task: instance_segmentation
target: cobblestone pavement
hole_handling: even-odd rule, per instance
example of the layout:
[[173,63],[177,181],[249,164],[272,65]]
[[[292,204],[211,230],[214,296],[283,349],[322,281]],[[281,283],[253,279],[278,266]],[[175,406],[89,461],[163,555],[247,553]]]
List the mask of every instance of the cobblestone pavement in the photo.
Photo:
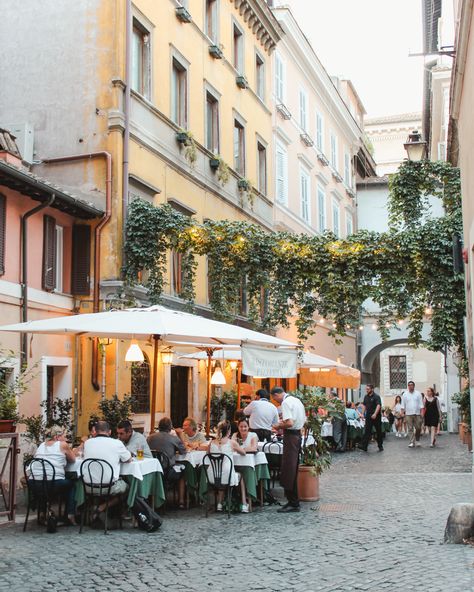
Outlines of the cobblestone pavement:
[[278,515],[274,506],[246,515],[211,515],[206,520],[198,508],[189,512],[167,512],[161,532],[148,535],[127,526],[125,531],[114,531],[106,537],[102,532],[89,530],[79,536],[77,529],[63,528],[50,536],[33,524],[24,535],[20,525],[0,530],[0,592],[117,590],[122,591],[154,590],[227,592],[242,591],[344,592],[354,590],[414,590],[474,592],[474,550],[471,546],[442,544],[445,522],[453,503],[472,500],[471,471],[472,458],[455,435],[441,435],[438,448],[430,449],[425,436],[422,449],[407,449],[408,442],[389,435],[385,444],[385,452],[379,454],[374,444],[367,454],[357,451],[336,456],[332,469],[321,478],[321,500],[317,503],[307,503],[299,514]]

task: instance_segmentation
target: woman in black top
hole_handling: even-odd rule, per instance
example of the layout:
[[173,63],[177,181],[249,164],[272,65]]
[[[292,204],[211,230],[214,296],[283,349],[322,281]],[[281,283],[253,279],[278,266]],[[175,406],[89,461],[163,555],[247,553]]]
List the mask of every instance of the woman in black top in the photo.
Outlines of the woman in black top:
[[430,447],[434,447],[436,442],[437,429],[440,421],[441,412],[438,399],[435,395],[433,388],[428,388],[424,400],[424,424],[429,430],[431,438],[431,442]]

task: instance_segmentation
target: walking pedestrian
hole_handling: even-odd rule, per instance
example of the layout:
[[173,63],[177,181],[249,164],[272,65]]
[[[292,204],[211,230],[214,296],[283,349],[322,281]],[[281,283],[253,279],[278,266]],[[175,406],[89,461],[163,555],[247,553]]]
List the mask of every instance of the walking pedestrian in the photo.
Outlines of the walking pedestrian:
[[434,390],[430,386],[426,391],[424,407],[424,424],[429,430],[431,438],[430,447],[434,447],[436,443],[436,438],[440,421],[441,411],[439,401],[435,394]]
[[281,513],[294,512],[300,512],[300,507],[297,486],[297,481],[299,458],[301,443],[301,431],[306,422],[306,415],[303,403],[295,397],[287,394],[282,387],[274,387],[271,391],[273,398],[281,405],[282,419],[273,429],[284,429],[283,444],[283,452],[281,464],[280,482],[285,491],[285,495],[288,502],[277,511]]
[[366,385],[366,395],[363,402],[365,410],[365,429],[360,448],[366,452],[367,452],[369,442],[372,436],[373,427],[376,431],[378,448],[379,452],[383,451],[383,439],[381,423],[381,411],[382,405],[380,396],[375,393],[372,383],[371,384]]
[[407,385],[407,389],[402,396],[402,407],[404,415],[406,419],[408,431],[410,435],[410,440],[409,447],[412,448],[421,446],[420,442],[420,438],[422,423],[422,417],[423,401],[421,393],[415,389],[415,384],[413,381],[409,381]]
[[392,412],[394,416],[395,420],[396,437],[403,437],[402,431],[403,427],[403,414],[401,402],[401,395],[396,395],[394,406]]

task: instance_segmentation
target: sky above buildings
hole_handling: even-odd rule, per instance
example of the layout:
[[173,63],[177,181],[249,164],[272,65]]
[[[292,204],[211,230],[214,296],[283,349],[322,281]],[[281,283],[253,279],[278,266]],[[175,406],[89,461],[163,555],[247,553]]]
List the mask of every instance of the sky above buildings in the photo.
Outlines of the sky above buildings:
[[329,74],[351,79],[355,86],[369,117],[421,111],[422,100],[423,57],[408,57],[409,52],[420,53],[422,44],[421,0],[324,0],[284,0],[279,3],[289,5],[293,13]]

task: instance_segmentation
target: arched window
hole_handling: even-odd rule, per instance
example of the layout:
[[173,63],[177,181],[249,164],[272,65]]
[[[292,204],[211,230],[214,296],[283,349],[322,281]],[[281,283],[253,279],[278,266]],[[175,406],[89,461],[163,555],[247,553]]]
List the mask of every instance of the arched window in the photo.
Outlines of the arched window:
[[150,413],[150,364],[147,356],[144,352],[144,361],[141,363],[132,363],[131,368],[131,395],[135,398],[135,402],[132,408],[133,413]]

